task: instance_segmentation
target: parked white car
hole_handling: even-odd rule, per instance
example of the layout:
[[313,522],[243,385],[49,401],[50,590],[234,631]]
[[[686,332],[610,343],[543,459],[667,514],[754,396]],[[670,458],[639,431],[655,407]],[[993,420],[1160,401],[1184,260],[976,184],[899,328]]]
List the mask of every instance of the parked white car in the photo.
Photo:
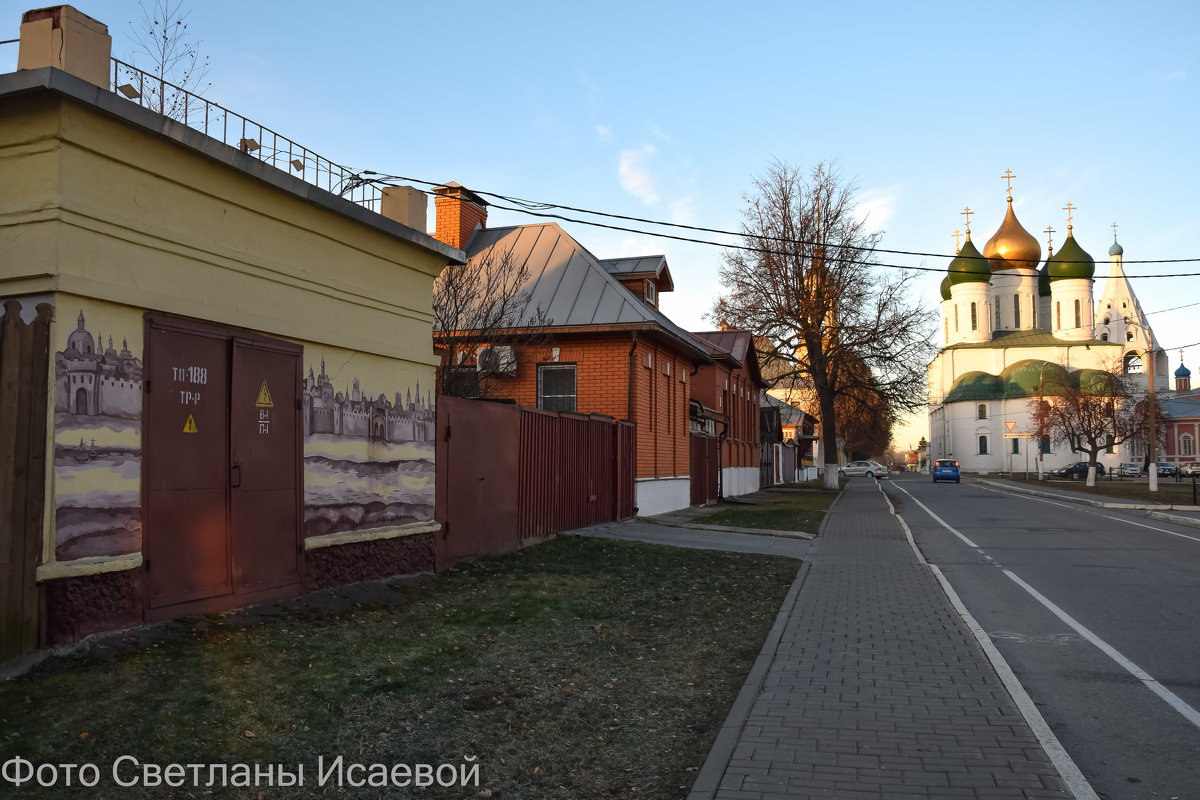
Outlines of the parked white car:
[[839,470],[839,477],[887,477],[888,473],[888,468],[874,461],[851,461]]
[[1142,463],[1129,462],[1118,465],[1118,475],[1121,477],[1140,477],[1143,473],[1143,467]]
[[1200,462],[1191,462],[1189,463],[1181,464],[1178,469],[1181,476],[1190,477],[1200,475]]

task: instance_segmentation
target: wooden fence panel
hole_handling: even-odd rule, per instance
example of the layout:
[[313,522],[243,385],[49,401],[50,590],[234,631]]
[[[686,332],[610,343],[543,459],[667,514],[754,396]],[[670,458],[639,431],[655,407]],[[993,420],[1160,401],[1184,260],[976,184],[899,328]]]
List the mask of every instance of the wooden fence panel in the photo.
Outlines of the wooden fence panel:
[[52,306],[40,303],[35,319],[27,325],[21,318],[21,303],[11,299],[4,304],[5,313],[0,320],[0,660],[35,651],[42,638],[42,597],[36,583],[36,569],[41,553],[45,493],[47,396],[50,357],[49,336]]

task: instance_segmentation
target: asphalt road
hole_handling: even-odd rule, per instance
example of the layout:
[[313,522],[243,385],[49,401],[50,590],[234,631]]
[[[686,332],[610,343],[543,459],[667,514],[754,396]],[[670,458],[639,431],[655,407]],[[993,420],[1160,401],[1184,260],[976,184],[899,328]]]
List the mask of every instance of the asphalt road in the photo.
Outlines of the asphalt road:
[[1139,512],[1125,512],[1041,499],[992,487],[966,477],[961,484],[932,482],[927,475],[907,474],[882,482],[927,560],[940,568],[1016,674],[1059,739],[1101,797],[1116,800],[1200,799],[1200,529],[1149,520]]

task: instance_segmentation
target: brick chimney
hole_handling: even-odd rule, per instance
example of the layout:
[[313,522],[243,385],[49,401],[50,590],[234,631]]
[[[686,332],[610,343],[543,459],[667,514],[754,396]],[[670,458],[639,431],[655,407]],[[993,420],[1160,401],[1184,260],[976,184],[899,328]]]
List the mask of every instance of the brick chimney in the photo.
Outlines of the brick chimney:
[[54,67],[108,90],[111,71],[111,38],[105,25],[83,14],[69,5],[63,5],[28,11],[22,15],[18,61],[18,70]]
[[435,194],[436,238],[457,249],[463,249],[476,228],[486,228],[487,212],[487,202],[457,182],[451,182],[433,189]]

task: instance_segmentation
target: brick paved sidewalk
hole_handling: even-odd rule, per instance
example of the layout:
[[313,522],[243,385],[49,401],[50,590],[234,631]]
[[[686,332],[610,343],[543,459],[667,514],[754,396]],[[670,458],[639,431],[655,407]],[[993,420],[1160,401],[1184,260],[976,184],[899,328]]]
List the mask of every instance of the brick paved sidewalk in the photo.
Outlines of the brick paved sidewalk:
[[776,798],[1068,798],[1072,796],[970,632],[929,569],[919,562],[873,480],[853,480],[827,519],[824,530],[811,548],[809,569],[775,644],[770,639],[762,657],[770,660],[759,693],[747,703],[737,702],[726,726],[737,743],[722,759],[720,737],[688,800],[772,800]]

